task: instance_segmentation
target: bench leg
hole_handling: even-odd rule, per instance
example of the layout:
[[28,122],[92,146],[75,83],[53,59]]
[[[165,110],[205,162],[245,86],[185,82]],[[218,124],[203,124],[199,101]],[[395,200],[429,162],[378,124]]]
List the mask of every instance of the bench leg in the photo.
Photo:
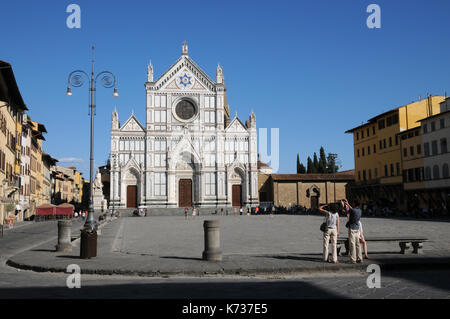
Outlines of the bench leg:
[[423,243],[421,242],[414,242],[412,243],[413,249],[413,253],[416,254],[423,254]]
[[399,245],[401,250],[400,253],[402,254],[406,254],[410,252],[411,244],[410,242],[400,242]]

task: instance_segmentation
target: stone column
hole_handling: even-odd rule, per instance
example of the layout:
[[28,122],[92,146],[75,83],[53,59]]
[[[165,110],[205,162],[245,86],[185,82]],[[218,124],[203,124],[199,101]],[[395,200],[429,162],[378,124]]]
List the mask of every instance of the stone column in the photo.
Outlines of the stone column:
[[71,252],[72,250],[71,237],[71,231],[72,221],[70,220],[62,220],[58,221],[58,244],[56,247],[56,251],[59,252]]
[[204,236],[205,248],[203,252],[203,259],[210,261],[222,261],[222,253],[220,249],[220,224],[218,220],[209,221],[204,221]]

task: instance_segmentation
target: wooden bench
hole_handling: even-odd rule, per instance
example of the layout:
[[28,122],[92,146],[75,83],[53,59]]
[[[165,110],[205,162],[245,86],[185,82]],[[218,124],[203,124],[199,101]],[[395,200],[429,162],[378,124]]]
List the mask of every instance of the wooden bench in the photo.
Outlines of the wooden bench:
[[[409,237],[405,236],[403,237],[371,237],[365,238],[366,242],[395,242],[399,243],[400,249],[400,254],[406,254],[410,253],[417,254],[423,254],[423,243],[429,240],[427,238],[419,237]],[[347,251],[343,255],[349,255],[349,245],[348,238],[339,238],[337,242],[337,247],[338,255],[342,255],[340,253],[342,245],[344,245]]]

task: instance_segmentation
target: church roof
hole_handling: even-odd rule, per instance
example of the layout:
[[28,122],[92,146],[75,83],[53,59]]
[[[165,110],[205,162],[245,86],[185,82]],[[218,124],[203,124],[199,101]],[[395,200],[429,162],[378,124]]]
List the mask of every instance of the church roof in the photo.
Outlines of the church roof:
[[120,131],[128,131],[137,132],[141,131],[144,132],[145,130],[144,128],[135,116],[133,112],[126,122],[120,127]]

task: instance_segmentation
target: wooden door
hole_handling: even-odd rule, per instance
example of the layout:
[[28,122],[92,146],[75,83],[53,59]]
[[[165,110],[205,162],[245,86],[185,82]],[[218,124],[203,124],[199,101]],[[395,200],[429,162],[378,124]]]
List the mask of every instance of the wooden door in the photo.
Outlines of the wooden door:
[[319,205],[319,198],[316,196],[312,196],[311,199],[311,210],[313,210],[313,211],[317,209],[318,209]]
[[137,186],[135,185],[129,185],[131,186],[127,186],[127,208],[137,208]]
[[179,184],[179,207],[192,207],[192,180],[190,179],[180,179]]
[[241,207],[242,205],[242,201],[241,197],[242,189],[241,185],[233,185],[232,188],[232,206],[235,207]]

